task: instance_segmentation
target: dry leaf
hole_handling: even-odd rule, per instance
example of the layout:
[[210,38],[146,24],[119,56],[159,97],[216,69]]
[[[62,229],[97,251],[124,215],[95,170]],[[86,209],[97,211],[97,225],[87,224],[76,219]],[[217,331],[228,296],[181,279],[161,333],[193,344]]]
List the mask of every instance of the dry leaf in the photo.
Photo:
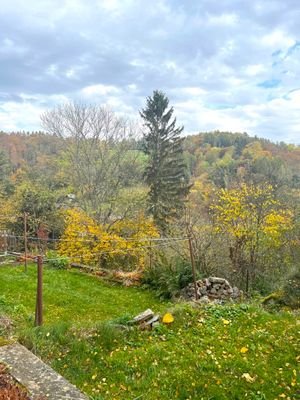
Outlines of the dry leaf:
[[242,378],[244,378],[248,383],[252,383],[256,380],[255,379],[254,377],[250,377],[252,376],[248,373],[243,373]]

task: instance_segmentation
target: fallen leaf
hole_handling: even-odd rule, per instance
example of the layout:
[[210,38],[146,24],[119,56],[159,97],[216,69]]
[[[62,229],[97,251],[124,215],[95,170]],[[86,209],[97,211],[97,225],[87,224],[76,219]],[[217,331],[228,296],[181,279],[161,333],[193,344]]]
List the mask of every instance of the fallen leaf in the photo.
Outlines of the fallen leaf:
[[246,347],[242,347],[240,350],[241,353],[244,354],[248,352],[250,350]]
[[244,378],[248,383],[252,383],[256,380],[255,379],[254,377],[250,377],[252,376],[248,373],[243,373],[242,378]]

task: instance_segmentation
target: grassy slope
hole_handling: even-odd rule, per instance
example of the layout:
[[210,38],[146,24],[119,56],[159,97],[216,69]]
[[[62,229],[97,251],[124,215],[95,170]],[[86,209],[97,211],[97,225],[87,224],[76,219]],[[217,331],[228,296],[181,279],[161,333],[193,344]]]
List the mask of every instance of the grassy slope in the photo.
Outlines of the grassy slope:
[[[125,312],[134,313],[148,307],[160,309],[167,305],[157,303],[149,293],[139,290],[108,286],[93,278],[69,272],[46,270],[45,275],[45,301],[47,305],[46,326],[38,329],[23,328],[31,323],[25,316],[31,311],[34,301],[34,287],[33,270],[27,277],[19,270],[4,267],[0,272],[1,291],[7,297],[2,303],[2,308],[19,322],[17,334],[23,343],[32,348],[58,371],[96,399],[183,399],[265,399],[298,398],[300,388],[297,381],[297,366],[300,361],[299,330],[300,326],[296,316],[287,312],[270,315],[255,305],[211,306],[196,310],[184,305],[176,305],[174,311],[175,323],[169,327],[160,326],[158,330],[151,332],[121,331],[111,323],[98,323],[100,319],[111,319],[122,316]],[[12,299],[23,306],[14,307],[9,304]],[[55,322],[59,319],[72,322]]]
[[[134,288],[129,289],[119,286],[113,286],[91,276],[84,275],[79,272],[74,271],[56,270],[45,267],[43,280],[44,284],[44,321],[46,325],[52,324],[61,321],[66,321],[74,323],[87,324],[110,319],[126,314],[132,314],[137,313],[151,307],[155,309],[162,307],[161,303],[152,296],[150,292]],[[0,285],[1,290],[0,295],[4,295],[8,301],[23,307],[25,312],[33,318],[35,306],[36,282],[36,266],[30,266],[27,274],[23,272],[23,266],[19,267],[0,267]]]

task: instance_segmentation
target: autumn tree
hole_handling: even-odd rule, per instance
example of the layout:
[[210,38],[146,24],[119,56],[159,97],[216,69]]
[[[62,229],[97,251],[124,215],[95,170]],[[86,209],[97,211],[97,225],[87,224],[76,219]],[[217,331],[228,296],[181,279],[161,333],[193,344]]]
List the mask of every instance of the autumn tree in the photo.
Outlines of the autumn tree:
[[212,215],[215,231],[219,234],[228,236],[229,243],[229,255],[233,269],[236,274],[240,274],[245,284],[245,287],[248,292],[251,283],[256,277],[258,272],[258,268],[262,266],[267,250],[275,251],[279,252],[280,247],[288,242],[288,232],[291,231],[293,224],[293,217],[292,212],[284,207],[274,196],[274,190],[271,185],[257,186],[243,184],[239,189],[222,189],[216,192],[216,201],[211,207]]
[[146,182],[150,189],[148,196],[148,211],[153,217],[156,224],[163,233],[166,231],[171,220],[178,217],[182,211],[184,206],[184,202],[190,188],[187,181],[186,172],[186,167],[183,157],[182,139],[180,136],[184,127],[176,127],[176,118],[173,118],[174,107],[169,107],[169,100],[163,92],[159,91],[154,91],[152,97],[147,97],[146,106],[140,113],[144,123],[145,130],[144,139],[144,150],[148,157],[148,164],[145,174]]
[[83,209],[100,222],[105,223],[124,217],[115,214],[115,206],[120,190],[130,184],[130,178],[128,171],[132,171],[138,160],[138,154],[132,150],[130,141],[133,131],[133,127],[128,121],[115,115],[112,111],[105,107],[73,103],[69,103],[45,112],[41,117],[43,126],[48,132],[65,140],[65,150],[69,167],[68,171],[71,178],[72,185],[77,197],[77,201]]

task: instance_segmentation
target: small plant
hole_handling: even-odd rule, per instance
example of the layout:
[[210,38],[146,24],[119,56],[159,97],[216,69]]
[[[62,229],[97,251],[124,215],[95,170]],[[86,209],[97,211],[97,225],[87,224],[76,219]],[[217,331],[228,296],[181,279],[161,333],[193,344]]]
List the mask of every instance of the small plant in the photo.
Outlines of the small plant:
[[190,263],[185,260],[181,259],[173,259],[169,260],[166,256],[160,255],[156,263],[152,268],[148,268],[145,272],[143,278],[143,283],[148,287],[153,289],[157,292],[158,296],[162,298],[169,299],[176,297],[180,294],[180,291],[192,281],[192,269]]
[[251,392],[250,395],[250,399],[253,400],[266,400],[266,397],[262,392],[258,391],[255,393],[256,392]]
[[49,266],[58,269],[67,269],[69,266],[69,261],[68,257],[58,255],[56,251],[51,250],[47,252],[47,262]]

